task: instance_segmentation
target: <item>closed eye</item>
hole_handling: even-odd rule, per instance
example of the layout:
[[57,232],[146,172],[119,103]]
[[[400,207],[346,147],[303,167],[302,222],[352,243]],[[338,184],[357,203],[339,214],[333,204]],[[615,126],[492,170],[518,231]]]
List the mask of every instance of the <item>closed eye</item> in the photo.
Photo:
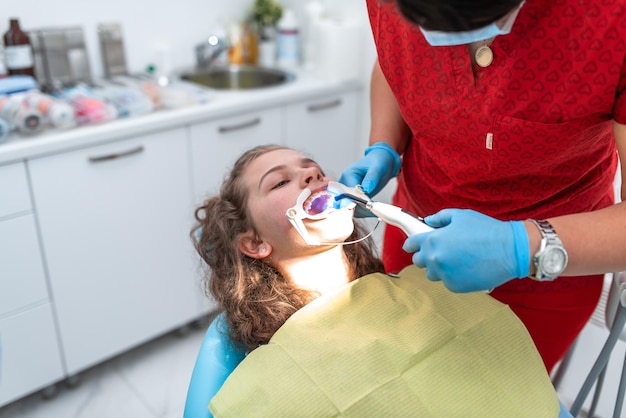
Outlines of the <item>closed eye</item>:
[[289,180],[281,180],[273,186],[270,190],[278,189],[279,188],[289,183]]

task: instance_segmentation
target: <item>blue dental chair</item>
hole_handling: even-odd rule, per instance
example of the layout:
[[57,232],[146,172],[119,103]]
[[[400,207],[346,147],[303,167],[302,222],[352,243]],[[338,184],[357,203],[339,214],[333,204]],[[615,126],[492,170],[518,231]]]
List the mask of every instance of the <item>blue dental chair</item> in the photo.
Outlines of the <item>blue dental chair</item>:
[[226,379],[246,355],[234,346],[228,337],[227,326],[223,312],[212,321],[206,333],[200,348],[193,370],[187,394],[184,412],[184,418],[208,418],[213,417],[208,408],[210,401],[220,388]]

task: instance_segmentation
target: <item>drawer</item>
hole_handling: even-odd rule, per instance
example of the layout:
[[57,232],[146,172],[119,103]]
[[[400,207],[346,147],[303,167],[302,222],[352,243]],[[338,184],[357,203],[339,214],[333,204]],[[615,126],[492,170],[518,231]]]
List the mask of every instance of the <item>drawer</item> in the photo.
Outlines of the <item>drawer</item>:
[[34,214],[25,215],[0,221],[0,317],[16,309],[35,303],[47,300],[48,296],[43,265],[35,227]]
[[26,172],[24,163],[9,164],[11,165],[0,166],[0,218],[17,213],[29,210],[32,208],[29,192]]
[[58,339],[55,329],[50,305],[46,303],[24,312],[0,319],[0,344],[2,348],[2,354],[0,358],[0,370],[2,374],[0,385],[0,408],[4,405],[43,388],[64,378]]
[[344,169],[358,159],[359,142],[358,129],[358,93],[354,92],[290,104],[286,106],[285,133],[287,145],[307,154],[319,163],[328,177],[338,179]]

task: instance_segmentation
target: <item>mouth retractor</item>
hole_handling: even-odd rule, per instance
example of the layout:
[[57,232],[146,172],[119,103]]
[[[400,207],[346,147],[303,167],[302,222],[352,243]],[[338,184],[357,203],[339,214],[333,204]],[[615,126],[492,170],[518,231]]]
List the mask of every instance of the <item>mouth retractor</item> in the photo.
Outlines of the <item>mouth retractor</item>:
[[311,199],[312,192],[308,188],[303,190],[297,199],[295,205],[287,210],[286,215],[290,222],[298,232],[308,246],[318,246],[323,244],[319,241],[311,236],[303,223],[303,219],[319,220],[325,218],[331,213],[337,210],[345,208],[353,208],[356,204],[353,202],[346,201],[346,199],[336,200],[334,195],[325,190],[315,193]]

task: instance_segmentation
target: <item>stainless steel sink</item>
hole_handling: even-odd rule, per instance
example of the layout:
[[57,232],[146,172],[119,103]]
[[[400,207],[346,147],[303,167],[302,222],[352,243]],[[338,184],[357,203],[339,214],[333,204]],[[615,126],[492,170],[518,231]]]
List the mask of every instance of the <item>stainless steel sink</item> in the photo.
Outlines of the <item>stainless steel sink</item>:
[[277,69],[253,66],[213,66],[205,70],[199,69],[193,72],[182,74],[181,79],[212,88],[226,90],[234,90],[255,89],[280,85],[293,80],[296,77],[291,73]]

